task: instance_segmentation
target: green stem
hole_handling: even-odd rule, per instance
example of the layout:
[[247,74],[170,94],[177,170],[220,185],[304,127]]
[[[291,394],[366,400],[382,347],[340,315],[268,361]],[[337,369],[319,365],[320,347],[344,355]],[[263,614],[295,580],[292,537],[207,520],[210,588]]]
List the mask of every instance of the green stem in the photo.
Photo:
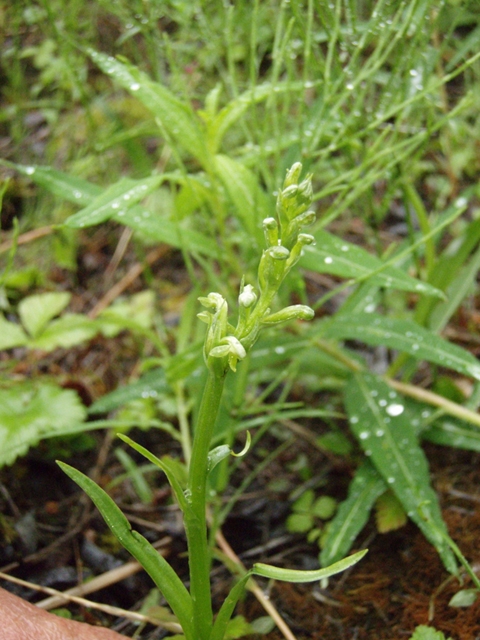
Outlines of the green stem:
[[197,640],[207,640],[210,634],[213,622],[210,583],[210,570],[211,560],[207,534],[206,509],[207,465],[213,431],[221,400],[224,383],[225,375],[218,376],[210,370],[201,402],[195,429],[191,460],[189,468],[188,491],[188,497],[191,507],[185,511],[185,526],[188,545],[190,569],[190,590],[193,602],[194,625]]

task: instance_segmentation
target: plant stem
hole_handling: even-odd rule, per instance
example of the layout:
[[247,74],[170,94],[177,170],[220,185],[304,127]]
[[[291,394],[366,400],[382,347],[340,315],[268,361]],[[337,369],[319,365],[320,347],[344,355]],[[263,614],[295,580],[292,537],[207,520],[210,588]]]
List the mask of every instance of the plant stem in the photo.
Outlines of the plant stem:
[[209,371],[201,402],[195,429],[191,460],[189,467],[188,490],[188,499],[192,508],[185,511],[185,526],[188,545],[190,572],[190,590],[193,602],[194,624],[197,640],[208,640],[213,622],[210,583],[210,568],[211,560],[207,534],[206,511],[206,492],[208,455],[214,427],[220,405],[224,383],[225,375],[216,375],[213,371]]

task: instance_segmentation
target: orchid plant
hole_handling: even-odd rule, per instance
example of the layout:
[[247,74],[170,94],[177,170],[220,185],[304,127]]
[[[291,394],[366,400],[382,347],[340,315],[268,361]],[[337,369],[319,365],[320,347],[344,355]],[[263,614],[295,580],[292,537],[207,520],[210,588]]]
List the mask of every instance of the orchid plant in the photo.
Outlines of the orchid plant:
[[215,618],[213,614],[210,581],[212,550],[209,542],[207,516],[207,483],[209,474],[216,464],[233,452],[227,445],[221,445],[211,450],[212,434],[220,406],[225,379],[230,370],[235,373],[238,361],[243,360],[256,341],[262,328],[297,319],[308,320],[313,319],[314,311],[306,305],[293,305],[272,313],[271,306],[283,280],[299,259],[304,246],[314,242],[314,237],[301,231],[315,220],[315,214],[310,208],[312,201],[311,175],[300,181],[302,165],[296,162],[288,172],[277,200],[277,219],[268,216],[263,222],[266,245],[259,264],[257,288],[242,281],[238,298],[238,319],[236,328],[228,322],[228,304],[221,294],[213,292],[199,300],[205,310],[198,314],[199,319],[208,324],[204,345],[204,357],[208,373],[196,424],[186,487],[176,468],[168,459],[160,459],[124,435],[118,436],[160,468],[166,475],[183,515],[189,555],[190,587],[189,591],[170,565],[141,534],[132,530],[127,519],[109,496],[89,478],[74,468],[59,462],[61,467],[91,498],[102,514],[108,526],[127,550],[143,565],[165,597],[182,629],[185,640],[223,640],[234,609],[252,575],[293,582],[308,582],[321,580],[346,569],[356,563],[367,551],[361,551],[322,569],[307,571],[291,570],[258,563],[240,577],[229,593]]

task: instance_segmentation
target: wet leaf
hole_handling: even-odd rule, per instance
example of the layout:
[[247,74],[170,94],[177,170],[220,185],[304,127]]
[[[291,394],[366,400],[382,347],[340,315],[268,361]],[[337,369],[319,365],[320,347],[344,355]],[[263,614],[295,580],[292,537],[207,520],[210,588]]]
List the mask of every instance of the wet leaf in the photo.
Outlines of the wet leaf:
[[121,62],[115,58],[90,49],[89,53],[91,58],[103,71],[134,96],[157,118],[165,132],[174,140],[178,147],[183,148],[191,154],[205,166],[207,161],[207,157],[205,137],[193,109],[187,104],[180,100],[164,86],[151,80],[148,76],[131,64]]
[[480,430],[466,422],[449,417],[445,417],[435,421],[428,429],[422,432],[422,438],[434,443],[457,448],[480,452]]
[[447,543],[448,533],[440,511],[437,495],[431,487],[427,460],[419,444],[417,435],[400,396],[381,380],[370,374],[357,375],[352,376],[345,390],[345,402],[351,429],[362,448],[392,491],[400,501],[408,516],[420,528],[427,539],[435,546],[447,569],[452,573],[456,573],[457,569],[455,558]]
[[364,313],[351,316],[338,314],[333,318],[317,323],[322,336],[340,339],[353,339],[372,345],[383,345],[396,350],[408,353],[420,360],[425,360],[474,378],[480,381],[480,363],[472,354],[456,345],[452,344],[412,321],[395,319],[369,313]]
[[392,266],[385,266],[383,261],[360,247],[336,237],[323,230],[313,233],[317,244],[305,247],[303,256],[300,261],[300,266],[319,273],[328,273],[349,279],[368,280],[371,284],[383,287],[415,292],[436,297],[444,298],[443,292],[428,284],[413,278],[400,269]]
[[158,175],[140,180],[133,180],[126,178],[122,178],[117,182],[104,189],[88,206],[71,216],[65,221],[65,225],[69,227],[78,228],[90,226],[99,224],[115,216],[121,216],[127,210],[144,198],[153,191],[166,179],[166,175]]

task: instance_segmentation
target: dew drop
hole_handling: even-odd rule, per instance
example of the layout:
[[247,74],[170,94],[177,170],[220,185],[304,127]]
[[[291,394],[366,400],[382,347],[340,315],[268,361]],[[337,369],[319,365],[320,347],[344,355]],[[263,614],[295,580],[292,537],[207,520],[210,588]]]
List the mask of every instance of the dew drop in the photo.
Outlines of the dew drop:
[[80,191],[76,190],[74,192],[73,190],[73,194],[74,198],[79,199],[82,197],[82,193]]
[[382,437],[384,434],[384,430],[380,429],[377,429],[375,433],[376,436],[378,437]]
[[387,481],[389,484],[393,484],[395,482],[395,478],[393,477],[388,477]]
[[404,410],[404,406],[400,404],[392,404],[386,407],[386,411],[390,416],[394,417],[398,416],[402,414]]
[[370,436],[370,432],[366,431],[363,431],[359,433],[359,438],[362,440],[368,439]]
[[456,199],[454,204],[455,204],[456,207],[461,208],[467,205],[468,201],[465,197],[460,197]]
[[359,420],[360,419],[356,416],[351,416],[349,419],[351,424],[357,424]]
[[274,350],[276,354],[284,354],[285,352],[285,347],[281,346],[276,346]]
[[25,168],[25,172],[27,175],[31,175],[35,173],[35,167],[29,166]]
[[132,83],[130,86],[130,90],[133,91],[138,91],[140,88],[140,84],[138,83]]
[[119,203],[115,201],[111,205],[112,209],[118,209],[120,207]]
[[333,262],[333,258],[331,257],[326,257],[324,260],[325,263],[327,264],[331,264]]

